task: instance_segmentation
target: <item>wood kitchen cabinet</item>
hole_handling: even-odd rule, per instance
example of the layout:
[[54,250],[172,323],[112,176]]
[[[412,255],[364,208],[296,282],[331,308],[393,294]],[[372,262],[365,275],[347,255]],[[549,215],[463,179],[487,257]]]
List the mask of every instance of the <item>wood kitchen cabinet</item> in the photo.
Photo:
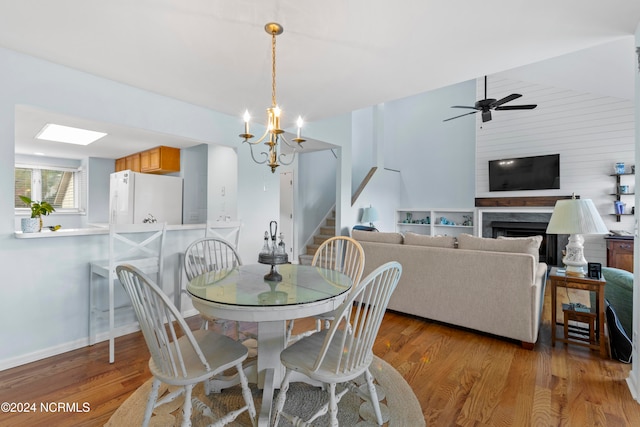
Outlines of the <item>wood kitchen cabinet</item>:
[[140,153],[140,171],[144,173],[151,173],[160,174],[176,172],[180,172],[180,149],[172,147],[160,146],[149,150],[144,151]]
[[126,170],[126,159],[127,158],[123,157],[115,160],[115,172],[120,172],[118,171]]
[[115,164],[115,171],[118,172],[124,170],[130,170],[134,172],[141,172],[140,159],[140,154],[136,153],[122,158],[116,159]]
[[634,246],[634,240],[632,236],[626,237],[611,236],[606,238],[607,254],[607,266],[633,272]]
[[125,165],[126,169],[136,172],[140,172],[141,170],[140,154],[136,153],[125,158]]

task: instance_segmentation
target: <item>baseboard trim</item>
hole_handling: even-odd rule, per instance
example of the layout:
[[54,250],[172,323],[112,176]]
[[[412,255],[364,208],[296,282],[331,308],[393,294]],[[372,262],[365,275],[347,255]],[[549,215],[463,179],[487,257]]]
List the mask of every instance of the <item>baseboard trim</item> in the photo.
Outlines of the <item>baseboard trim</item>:
[[635,380],[636,376],[634,374],[633,367],[631,372],[629,376],[626,380],[629,389],[631,394],[634,399],[635,400],[640,403],[640,399],[639,398],[637,385]]
[[[2,371],[34,362],[84,347],[89,346],[89,337],[68,342],[11,358],[0,360],[0,371]],[[139,331],[140,329],[138,323],[136,322],[115,329],[115,336],[118,337]],[[109,340],[109,333],[106,331],[97,334],[96,343]],[[187,318],[193,316],[200,314],[194,307],[183,312],[183,317]]]
[[[36,351],[0,361],[0,371],[2,371],[34,362],[70,351],[89,346],[89,337],[84,338],[64,343]],[[138,323],[136,322],[131,324],[120,327],[115,330],[116,337],[126,335],[140,330]],[[109,334],[107,330],[98,334],[96,338],[96,343],[109,340]],[[105,354],[108,356],[108,349]]]

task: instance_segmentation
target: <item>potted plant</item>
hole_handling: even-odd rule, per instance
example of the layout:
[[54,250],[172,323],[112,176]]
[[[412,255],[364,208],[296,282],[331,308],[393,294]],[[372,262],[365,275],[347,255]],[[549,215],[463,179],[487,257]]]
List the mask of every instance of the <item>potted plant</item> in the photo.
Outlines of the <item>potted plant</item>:
[[26,196],[19,196],[22,201],[31,209],[31,218],[22,218],[21,223],[22,231],[26,233],[31,232],[37,232],[41,231],[43,223],[42,218],[43,215],[48,215],[56,210],[52,205],[45,201],[37,202]]

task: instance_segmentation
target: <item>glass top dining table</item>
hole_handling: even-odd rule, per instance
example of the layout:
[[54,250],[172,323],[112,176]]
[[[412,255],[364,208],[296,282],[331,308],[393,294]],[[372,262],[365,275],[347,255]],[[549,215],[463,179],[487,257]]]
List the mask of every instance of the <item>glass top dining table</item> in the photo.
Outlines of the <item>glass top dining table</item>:
[[261,264],[243,265],[233,269],[205,273],[192,279],[186,289],[199,310],[204,305],[211,307],[218,313],[216,317],[232,320],[256,322],[275,320],[286,320],[326,313],[328,304],[337,308],[344,298],[339,297],[348,292],[352,285],[351,279],[340,272],[311,266],[292,264],[284,264],[277,267],[282,277],[282,282],[265,281],[264,276],[269,270],[269,266]]
[[277,266],[278,271],[282,276],[282,281],[278,282],[267,281],[263,278],[270,271],[270,266],[262,264],[241,265],[234,269],[205,273],[192,279],[186,287],[196,309],[202,314],[216,318],[237,321],[258,322],[258,344],[256,364],[248,365],[245,370],[249,381],[255,383],[263,389],[262,406],[258,419],[258,426],[269,425],[271,406],[274,390],[279,387],[285,369],[280,362],[280,353],[286,346],[286,321],[330,312],[338,308],[347,297],[352,286],[352,280],[347,276],[337,271],[307,265],[285,264]]

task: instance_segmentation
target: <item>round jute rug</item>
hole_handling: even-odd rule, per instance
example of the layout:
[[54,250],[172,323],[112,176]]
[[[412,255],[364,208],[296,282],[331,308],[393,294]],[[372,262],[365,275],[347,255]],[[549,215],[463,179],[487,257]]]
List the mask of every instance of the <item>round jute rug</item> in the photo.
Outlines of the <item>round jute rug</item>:
[[[386,426],[401,426],[414,427],[426,425],[420,405],[411,388],[397,371],[381,359],[375,357],[370,370],[376,381],[383,416],[387,421]],[[219,394],[206,395],[201,384],[194,389],[193,396],[209,408],[214,415],[213,419],[197,408],[198,404],[193,405],[192,422],[194,427],[209,425],[217,419],[217,414],[223,414],[244,405],[239,386],[228,389]],[[284,411],[306,418],[327,401],[327,394],[319,388],[300,383],[291,383]],[[139,388],[120,406],[107,423],[105,427],[120,427],[126,425],[141,425],[151,383],[150,379]],[[340,401],[338,413],[340,425],[361,427],[376,425],[371,404],[358,397],[356,393],[349,391]],[[181,407],[183,399],[180,397],[175,401],[155,409],[149,426],[164,427],[180,426],[182,418]],[[244,412],[230,425],[237,426],[251,426],[249,417]],[[258,411],[261,403],[261,391],[252,385],[252,390],[255,404]],[[328,414],[314,421],[315,426],[328,425]],[[287,420],[281,420],[279,426],[291,426]],[[167,392],[167,387],[162,385],[160,394]]]

